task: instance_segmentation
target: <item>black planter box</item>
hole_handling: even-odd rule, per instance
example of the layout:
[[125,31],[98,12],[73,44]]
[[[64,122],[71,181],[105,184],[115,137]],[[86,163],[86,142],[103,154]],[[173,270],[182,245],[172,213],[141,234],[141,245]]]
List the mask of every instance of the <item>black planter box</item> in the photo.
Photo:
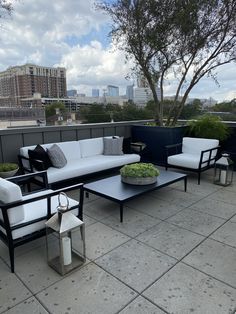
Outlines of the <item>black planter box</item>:
[[146,148],[142,151],[141,156],[141,161],[146,162],[151,162],[160,166],[164,166],[166,162],[166,153],[165,146],[177,143],[181,143],[182,139],[185,135],[187,131],[187,126],[169,127],[148,126],[142,125],[133,125],[131,129],[132,138],[132,142],[142,142],[146,144]]
[[230,158],[234,163],[234,169],[236,172],[236,127],[231,127],[230,130],[230,134],[229,138],[221,143],[221,153],[226,152],[230,154]]

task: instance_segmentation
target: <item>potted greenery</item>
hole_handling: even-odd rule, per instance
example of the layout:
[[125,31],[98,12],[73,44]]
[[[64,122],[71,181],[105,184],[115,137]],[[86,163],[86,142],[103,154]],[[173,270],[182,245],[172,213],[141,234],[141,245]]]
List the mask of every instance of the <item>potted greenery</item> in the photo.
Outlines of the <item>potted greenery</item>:
[[10,177],[15,175],[19,168],[17,164],[15,163],[0,163],[0,177],[5,178]]
[[197,120],[194,120],[189,123],[189,131],[191,135],[191,136],[203,138],[218,139],[220,142],[225,140],[229,137],[230,133],[229,128],[225,123],[223,123],[220,117],[207,114],[202,116]]
[[122,182],[135,185],[141,185],[152,184],[156,182],[157,181],[157,177],[160,173],[159,171],[153,164],[149,163],[135,163],[133,164],[125,165],[120,169],[121,179]]

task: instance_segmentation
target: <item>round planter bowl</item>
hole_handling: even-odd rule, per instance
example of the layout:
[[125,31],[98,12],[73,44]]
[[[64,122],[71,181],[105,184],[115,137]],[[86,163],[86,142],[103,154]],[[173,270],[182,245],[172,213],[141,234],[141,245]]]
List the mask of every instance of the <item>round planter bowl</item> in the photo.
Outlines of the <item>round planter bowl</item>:
[[6,178],[11,177],[15,175],[19,169],[19,168],[15,169],[10,171],[0,172],[0,177],[2,178]]
[[157,182],[157,177],[126,177],[121,176],[121,180],[124,184],[125,183],[133,185],[146,185],[153,184]]

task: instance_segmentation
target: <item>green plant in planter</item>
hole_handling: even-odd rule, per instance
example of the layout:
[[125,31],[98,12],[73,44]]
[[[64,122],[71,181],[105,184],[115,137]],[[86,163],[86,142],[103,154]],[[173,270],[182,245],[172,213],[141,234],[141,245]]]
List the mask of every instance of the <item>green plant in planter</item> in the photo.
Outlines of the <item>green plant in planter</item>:
[[133,163],[135,164],[126,165],[121,168],[120,171],[121,176],[126,177],[138,177],[142,178],[151,177],[155,177],[159,175],[160,173],[159,171],[153,164],[149,163]]
[[6,172],[16,170],[18,169],[18,165],[15,163],[0,163],[0,172]]
[[205,138],[218,139],[219,141],[223,141],[227,139],[230,134],[230,131],[228,126],[224,123],[222,121],[220,117],[211,115],[204,115],[197,120],[191,121],[189,124],[189,128],[190,134],[196,137]]

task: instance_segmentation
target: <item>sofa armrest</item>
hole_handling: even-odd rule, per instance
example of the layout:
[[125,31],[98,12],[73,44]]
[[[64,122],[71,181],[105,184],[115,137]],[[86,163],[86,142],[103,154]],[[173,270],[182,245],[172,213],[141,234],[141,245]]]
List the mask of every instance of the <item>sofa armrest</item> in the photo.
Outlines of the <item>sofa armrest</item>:
[[[45,166],[42,160],[35,159],[26,157],[22,155],[18,155],[18,159],[21,171],[23,172],[21,173],[30,173],[35,171],[35,169],[39,169],[39,171],[43,171],[48,169],[45,169]],[[24,161],[28,163],[29,167],[28,168],[24,165]]]
[[[201,151],[199,166],[199,169],[203,167],[201,166],[208,167],[209,167],[211,163],[212,162],[216,160],[218,149],[221,147],[219,146],[209,149]],[[214,151],[215,151],[215,155],[213,156],[212,156]]]
[[[23,174],[33,172],[33,169],[31,164],[29,158],[19,154],[18,156],[18,160],[20,168],[20,169]],[[24,161],[28,163],[29,167],[28,169],[24,164]]]

